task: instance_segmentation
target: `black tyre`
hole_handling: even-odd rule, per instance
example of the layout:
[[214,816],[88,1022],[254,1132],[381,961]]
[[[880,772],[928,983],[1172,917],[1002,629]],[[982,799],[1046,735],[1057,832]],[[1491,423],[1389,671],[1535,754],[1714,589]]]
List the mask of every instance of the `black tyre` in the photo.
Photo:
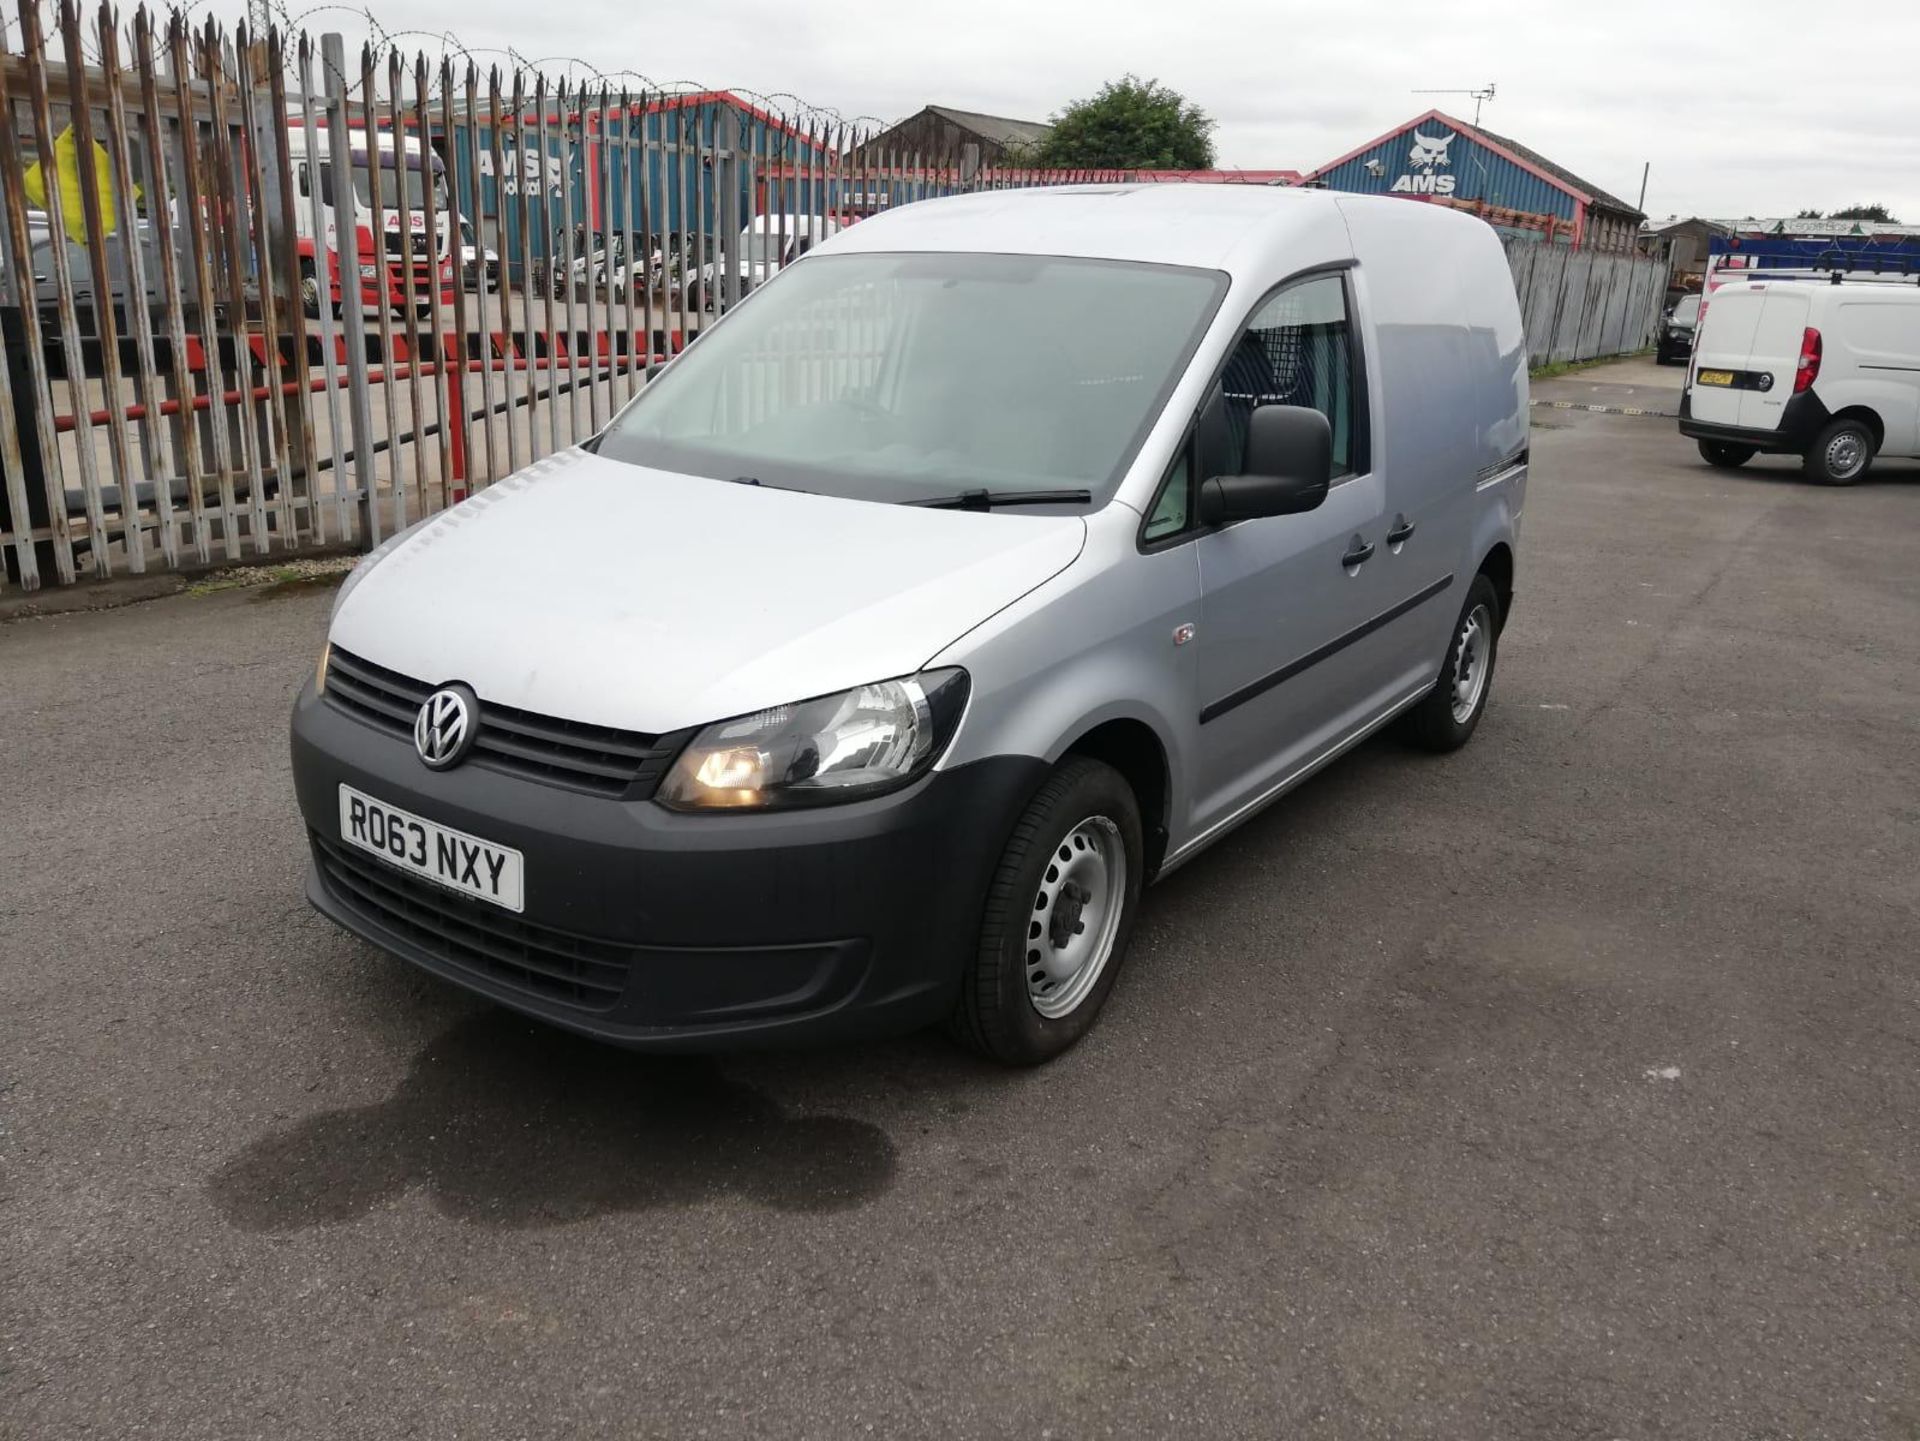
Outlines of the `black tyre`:
[[1850,417],[1834,421],[1822,430],[1803,457],[1803,469],[1808,478],[1827,485],[1850,485],[1861,479],[1869,469],[1877,449],[1877,443],[1872,429],[1862,421]]
[[1699,453],[1708,464],[1720,468],[1737,468],[1747,463],[1757,452],[1755,447],[1727,442],[1703,439],[1698,442]]
[[1464,746],[1477,727],[1490,694],[1497,654],[1500,619],[1498,596],[1490,580],[1483,574],[1475,576],[1452,632],[1441,672],[1432,691],[1407,713],[1401,729],[1410,743],[1439,754]]
[[315,267],[309,262],[302,262],[300,273],[300,294],[303,313],[309,318],[319,318],[321,313],[321,295]]
[[956,1038],[1002,1064],[1034,1067],[1066,1051],[1089,1031],[1114,985],[1128,944],[1143,881],[1143,834],[1137,799],[1119,772],[1096,760],[1074,757],[1064,762],[1038,791],[1014,829],[988,890],[978,948],[969,963],[950,1029]]

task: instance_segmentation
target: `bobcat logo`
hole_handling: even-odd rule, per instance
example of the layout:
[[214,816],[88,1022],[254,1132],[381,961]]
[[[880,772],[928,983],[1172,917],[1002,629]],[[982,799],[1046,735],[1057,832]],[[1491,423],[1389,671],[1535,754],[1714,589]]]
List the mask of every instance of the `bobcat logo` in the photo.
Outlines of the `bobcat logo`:
[[1448,148],[1457,135],[1451,133],[1435,138],[1415,130],[1413,145],[1409,153],[1409,160],[1412,167],[1431,175],[1437,167],[1450,167]]
[[1449,173],[1451,166],[1449,147],[1458,135],[1452,132],[1435,137],[1415,129],[1413,133],[1413,143],[1408,154],[1410,170],[1395,179],[1389,188],[1394,193],[1433,196],[1452,196],[1456,189],[1456,179]]

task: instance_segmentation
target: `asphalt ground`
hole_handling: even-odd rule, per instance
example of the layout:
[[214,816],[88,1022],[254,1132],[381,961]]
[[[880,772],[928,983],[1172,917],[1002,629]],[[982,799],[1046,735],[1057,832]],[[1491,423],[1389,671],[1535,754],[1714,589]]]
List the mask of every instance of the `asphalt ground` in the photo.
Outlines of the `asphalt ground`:
[[1639,412],[1662,418],[1677,417],[1681,391],[1687,372],[1686,365],[1661,365],[1650,353],[1578,371],[1534,385],[1535,408],[1560,406],[1575,407],[1588,406],[1626,413]]
[[[1128,967],[1094,1036],[1043,1072],[1007,1074],[926,1035],[862,1049],[705,1059],[636,1058],[521,1022],[384,958],[309,913],[285,748],[285,713],[321,639],[327,591],[239,591],[0,625],[0,1433],[8,1437],[1147,1436],[1866,1438],[1920,1436],[1920,889],[1914,847],[1920,823],[1920,468],[1889,465],[1856,489],[1811,489],[1785,460],[1711,472],[1666,421],[1540,409],[1515,613],[1483,727],[1464,753],[1438,760],[1372,741],[1149,894]],[[1540,387],[1545,397],[1608,381],[1589,373]]]

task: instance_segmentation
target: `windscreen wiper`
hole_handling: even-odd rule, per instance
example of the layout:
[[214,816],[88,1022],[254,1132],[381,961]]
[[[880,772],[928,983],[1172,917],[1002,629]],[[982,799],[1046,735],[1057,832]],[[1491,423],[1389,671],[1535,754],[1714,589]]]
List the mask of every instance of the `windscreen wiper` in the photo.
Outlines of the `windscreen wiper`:
[[907,501],[902,503],[912,506],[983,511],[1001,507],[1062,504],[1089,504],[1093,497],[1088,489],[1042,489],[1007,491],[993,491],[982,488],[969,490],[952,495]]

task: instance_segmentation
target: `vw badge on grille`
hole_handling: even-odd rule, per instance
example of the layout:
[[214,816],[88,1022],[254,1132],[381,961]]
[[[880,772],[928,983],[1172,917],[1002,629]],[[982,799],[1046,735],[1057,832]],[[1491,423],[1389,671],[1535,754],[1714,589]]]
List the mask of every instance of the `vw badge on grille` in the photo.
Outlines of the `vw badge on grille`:
[[462,761],[472,745],[478,728],[477,699],[469,688],[462,685],[450,685],[436,690],[421,706],[414,727],[416,749],[422,761],[430,768],[444,770]]

